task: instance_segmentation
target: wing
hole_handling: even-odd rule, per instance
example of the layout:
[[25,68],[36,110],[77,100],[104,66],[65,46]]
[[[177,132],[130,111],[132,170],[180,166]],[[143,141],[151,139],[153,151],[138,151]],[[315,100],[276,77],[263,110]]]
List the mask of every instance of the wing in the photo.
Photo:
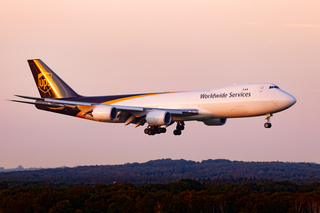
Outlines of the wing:
[[57,109],[70,108],[74,110],[80,110],[82,113],[82,115],[91,115],[94,109],[99,106],[109,106],[117,109],[119,113],[118,118],[126,124],[132,123],[139,124],[136,127],[145,123],[142,119],[151,111],[163,111],[167,112],[171,114],[175,117],[198,115],[199,113],[198,109],[169,109],[163,108],[141,107],[131,106],[113,105],[109,105],[97,103],[80,102],[76,101],[60,99],[52,99],[33,97],[27,96],[15,95],[15,96],[26,99],[35,100],[35,102],[24,101],[16,100],[10,100],[12,101],[22,103],[37,105],[47,107],[52,110]]

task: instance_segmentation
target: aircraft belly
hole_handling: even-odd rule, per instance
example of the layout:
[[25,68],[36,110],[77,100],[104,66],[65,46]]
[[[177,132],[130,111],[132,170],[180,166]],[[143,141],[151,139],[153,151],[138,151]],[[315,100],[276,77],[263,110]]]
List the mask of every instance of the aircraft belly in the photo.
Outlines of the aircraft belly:
[[242,102],[236,102],[224,101],[220,102],[216,101],[216,102],[204,104],[200,106],[202,108],[208,111],[215,117],[226,118],[237,117],[241,117],[250,116],[250,113],[248,109],[247,108],[246,103]]
[[199,105],[202,109],[209,111],[214,117],[228,118],[243,117],[248,117],[253,116],[262,115],[272,112],[269,110],[274,109],[273,104],[270,102],[265,103],[265,102],[253,100],[251,101],[239,101],[231,102],[227,101],[221,102],[216,102]]

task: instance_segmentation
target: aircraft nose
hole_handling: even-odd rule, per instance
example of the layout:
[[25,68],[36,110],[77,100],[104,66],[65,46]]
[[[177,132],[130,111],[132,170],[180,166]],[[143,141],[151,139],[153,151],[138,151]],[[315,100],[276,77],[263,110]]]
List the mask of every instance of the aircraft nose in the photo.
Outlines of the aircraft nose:
[[289,107],[295,104],[297,100],[296,99],[295,97],[289,94],[288,95],[289,103]]
[[290,94],[284,91],[279,91],[276,95],[277,102],[278,106],[282,109],[286,109],[290,107],[296,103],[296,98]]

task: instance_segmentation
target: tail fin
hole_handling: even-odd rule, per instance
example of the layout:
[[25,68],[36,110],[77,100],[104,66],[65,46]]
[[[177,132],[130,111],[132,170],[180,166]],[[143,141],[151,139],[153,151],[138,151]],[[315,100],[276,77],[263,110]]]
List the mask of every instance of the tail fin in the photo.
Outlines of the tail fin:
[[81,97],[71,88],[57,75],[44,63],[39,59],[35,59],[33,60],[28,60],[29,65],[31,70],[36,84],[38,88],[40,94],[42,98],[68,98]]

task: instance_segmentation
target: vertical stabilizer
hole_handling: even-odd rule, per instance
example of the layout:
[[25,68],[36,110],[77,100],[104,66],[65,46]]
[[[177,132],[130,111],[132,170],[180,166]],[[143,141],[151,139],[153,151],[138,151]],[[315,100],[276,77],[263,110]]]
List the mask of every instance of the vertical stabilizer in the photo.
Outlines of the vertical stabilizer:
[[36,84],[38,88],[40,94],[42,98],[72,98],[79,97],[79,95],[70,87],[57,75],[44,63],[39,59],[35,59],[33,60],[28,60],[29,65],[31,70]]

